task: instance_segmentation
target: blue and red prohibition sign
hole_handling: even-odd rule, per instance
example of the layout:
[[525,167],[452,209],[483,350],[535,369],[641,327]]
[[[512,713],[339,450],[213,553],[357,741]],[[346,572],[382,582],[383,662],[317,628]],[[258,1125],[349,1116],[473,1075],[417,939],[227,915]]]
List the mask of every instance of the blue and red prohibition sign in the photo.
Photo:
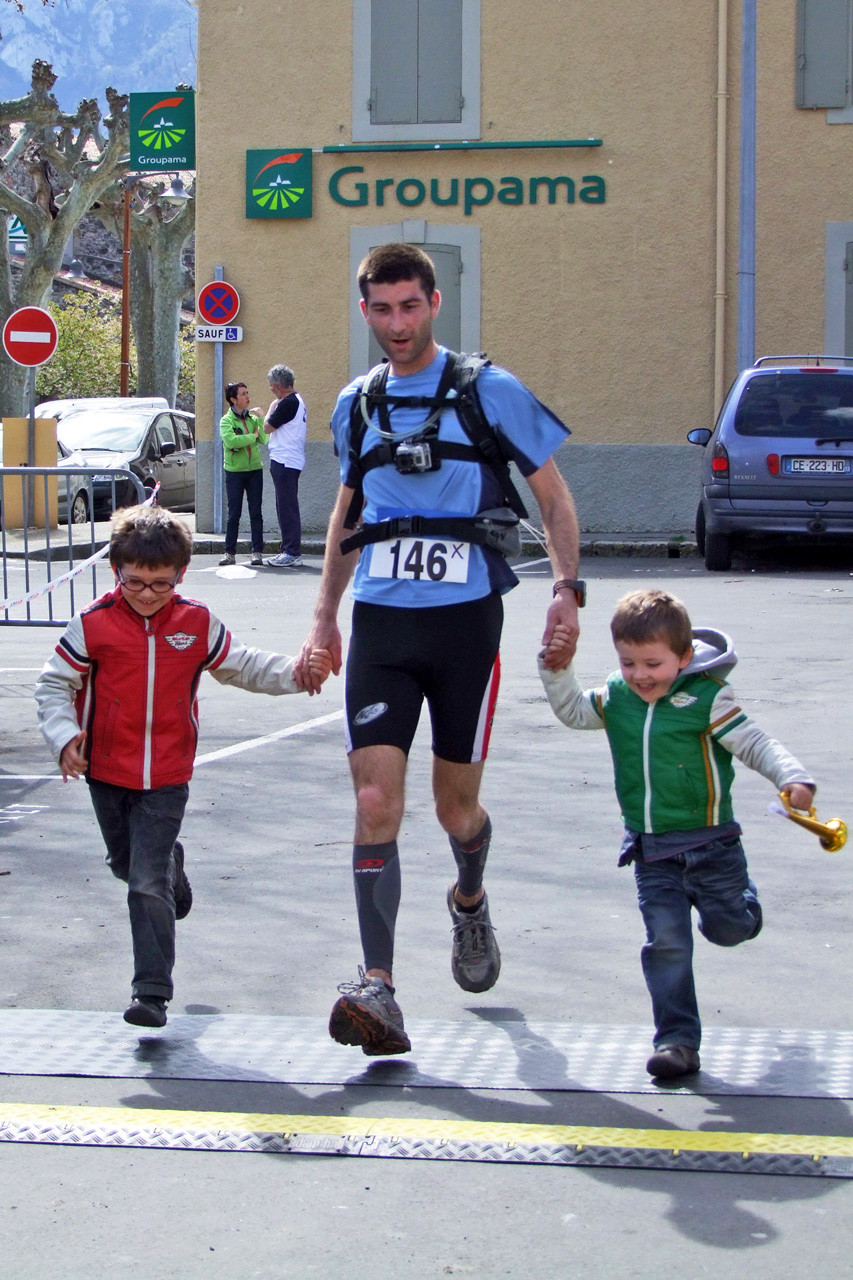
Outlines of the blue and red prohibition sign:
[[240,309],[240,298],[235,288],[230,284],[223,281],[213,281],[203,287],[198,296],[197,309],[203,320],[209,325],[222,325],[231,324]]

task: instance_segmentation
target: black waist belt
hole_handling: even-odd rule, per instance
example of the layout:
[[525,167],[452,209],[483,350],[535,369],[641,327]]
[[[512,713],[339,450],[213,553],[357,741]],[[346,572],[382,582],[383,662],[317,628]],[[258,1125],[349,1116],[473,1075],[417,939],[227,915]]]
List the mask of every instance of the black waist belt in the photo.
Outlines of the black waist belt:
[[430,517],[417,515],[396,517],[372,524],[364,524],[353,534],[341,541],[340,550],[345,555],[368,544],[404,537],[415,537],[436,535],[489,547],[506,556],[519,555],[521,542],[517,516],[509,508],[497,512],[482,513],[478,516],[460,517],[446,516]]

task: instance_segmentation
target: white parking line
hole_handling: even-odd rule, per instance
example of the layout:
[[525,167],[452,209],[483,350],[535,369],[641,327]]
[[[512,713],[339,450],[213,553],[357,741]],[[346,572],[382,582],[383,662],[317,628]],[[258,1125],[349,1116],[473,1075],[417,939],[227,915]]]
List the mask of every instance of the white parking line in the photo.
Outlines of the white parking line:
[[195,762],[197,766],[222,759],[292,736],[304,733],[341,719],[344,713],[342,709],[332,713],[265,735],[238,743],[224,749],[197,756]]

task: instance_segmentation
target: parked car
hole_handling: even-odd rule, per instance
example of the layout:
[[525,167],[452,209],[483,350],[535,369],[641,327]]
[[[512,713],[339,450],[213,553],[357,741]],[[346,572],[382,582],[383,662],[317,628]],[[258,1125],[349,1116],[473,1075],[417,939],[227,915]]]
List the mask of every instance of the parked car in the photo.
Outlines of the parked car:
[[115,479],[111,473],[118,469],[129,469],[138,477],[148,494],[159,481],[158,504],[174,510],[191,511],[195,509],[195,455],[194,416],[177,410],[126,406],[79,408],[60,416],[57,428],[60,464],[73,474],[67,498],[63,482],[59,486],[59,518],[64,521],[69,505],[71,522],[86,522],[90,517],[90,491],[87,476],[74,473],[75,466],[98,467],[99,471],[92,479],[91,493],[94,519],[108,518],[114,508],[129,505],[138,500],[135,488],[128,479]]
[[688,441],[704,447],[701,494],[696,520],[697,544],[709,570],[729,570],[733,545],[752,534],[792,537],[799,541],[853,538],[853,367],[846,357],[763,357],[737,376],[723,405],[713,431],[699,427],[687,433]]

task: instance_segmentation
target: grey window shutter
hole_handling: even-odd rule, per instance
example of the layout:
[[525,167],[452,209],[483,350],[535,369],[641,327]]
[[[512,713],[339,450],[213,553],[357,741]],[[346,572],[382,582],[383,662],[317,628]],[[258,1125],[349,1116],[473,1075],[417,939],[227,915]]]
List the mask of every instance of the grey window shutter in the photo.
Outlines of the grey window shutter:
[[848,68],[850,63],[849,0],[798,0],[796,106],[807,108],[843,108],[847,103]]
[[418,53],[418,119],[420,123],[458,123],[462,117],[462,0],[420,0],[419,9]]
[[371,84],[370,119],[372,124],[417,124],[418,41],[418,0],[371,0]]

